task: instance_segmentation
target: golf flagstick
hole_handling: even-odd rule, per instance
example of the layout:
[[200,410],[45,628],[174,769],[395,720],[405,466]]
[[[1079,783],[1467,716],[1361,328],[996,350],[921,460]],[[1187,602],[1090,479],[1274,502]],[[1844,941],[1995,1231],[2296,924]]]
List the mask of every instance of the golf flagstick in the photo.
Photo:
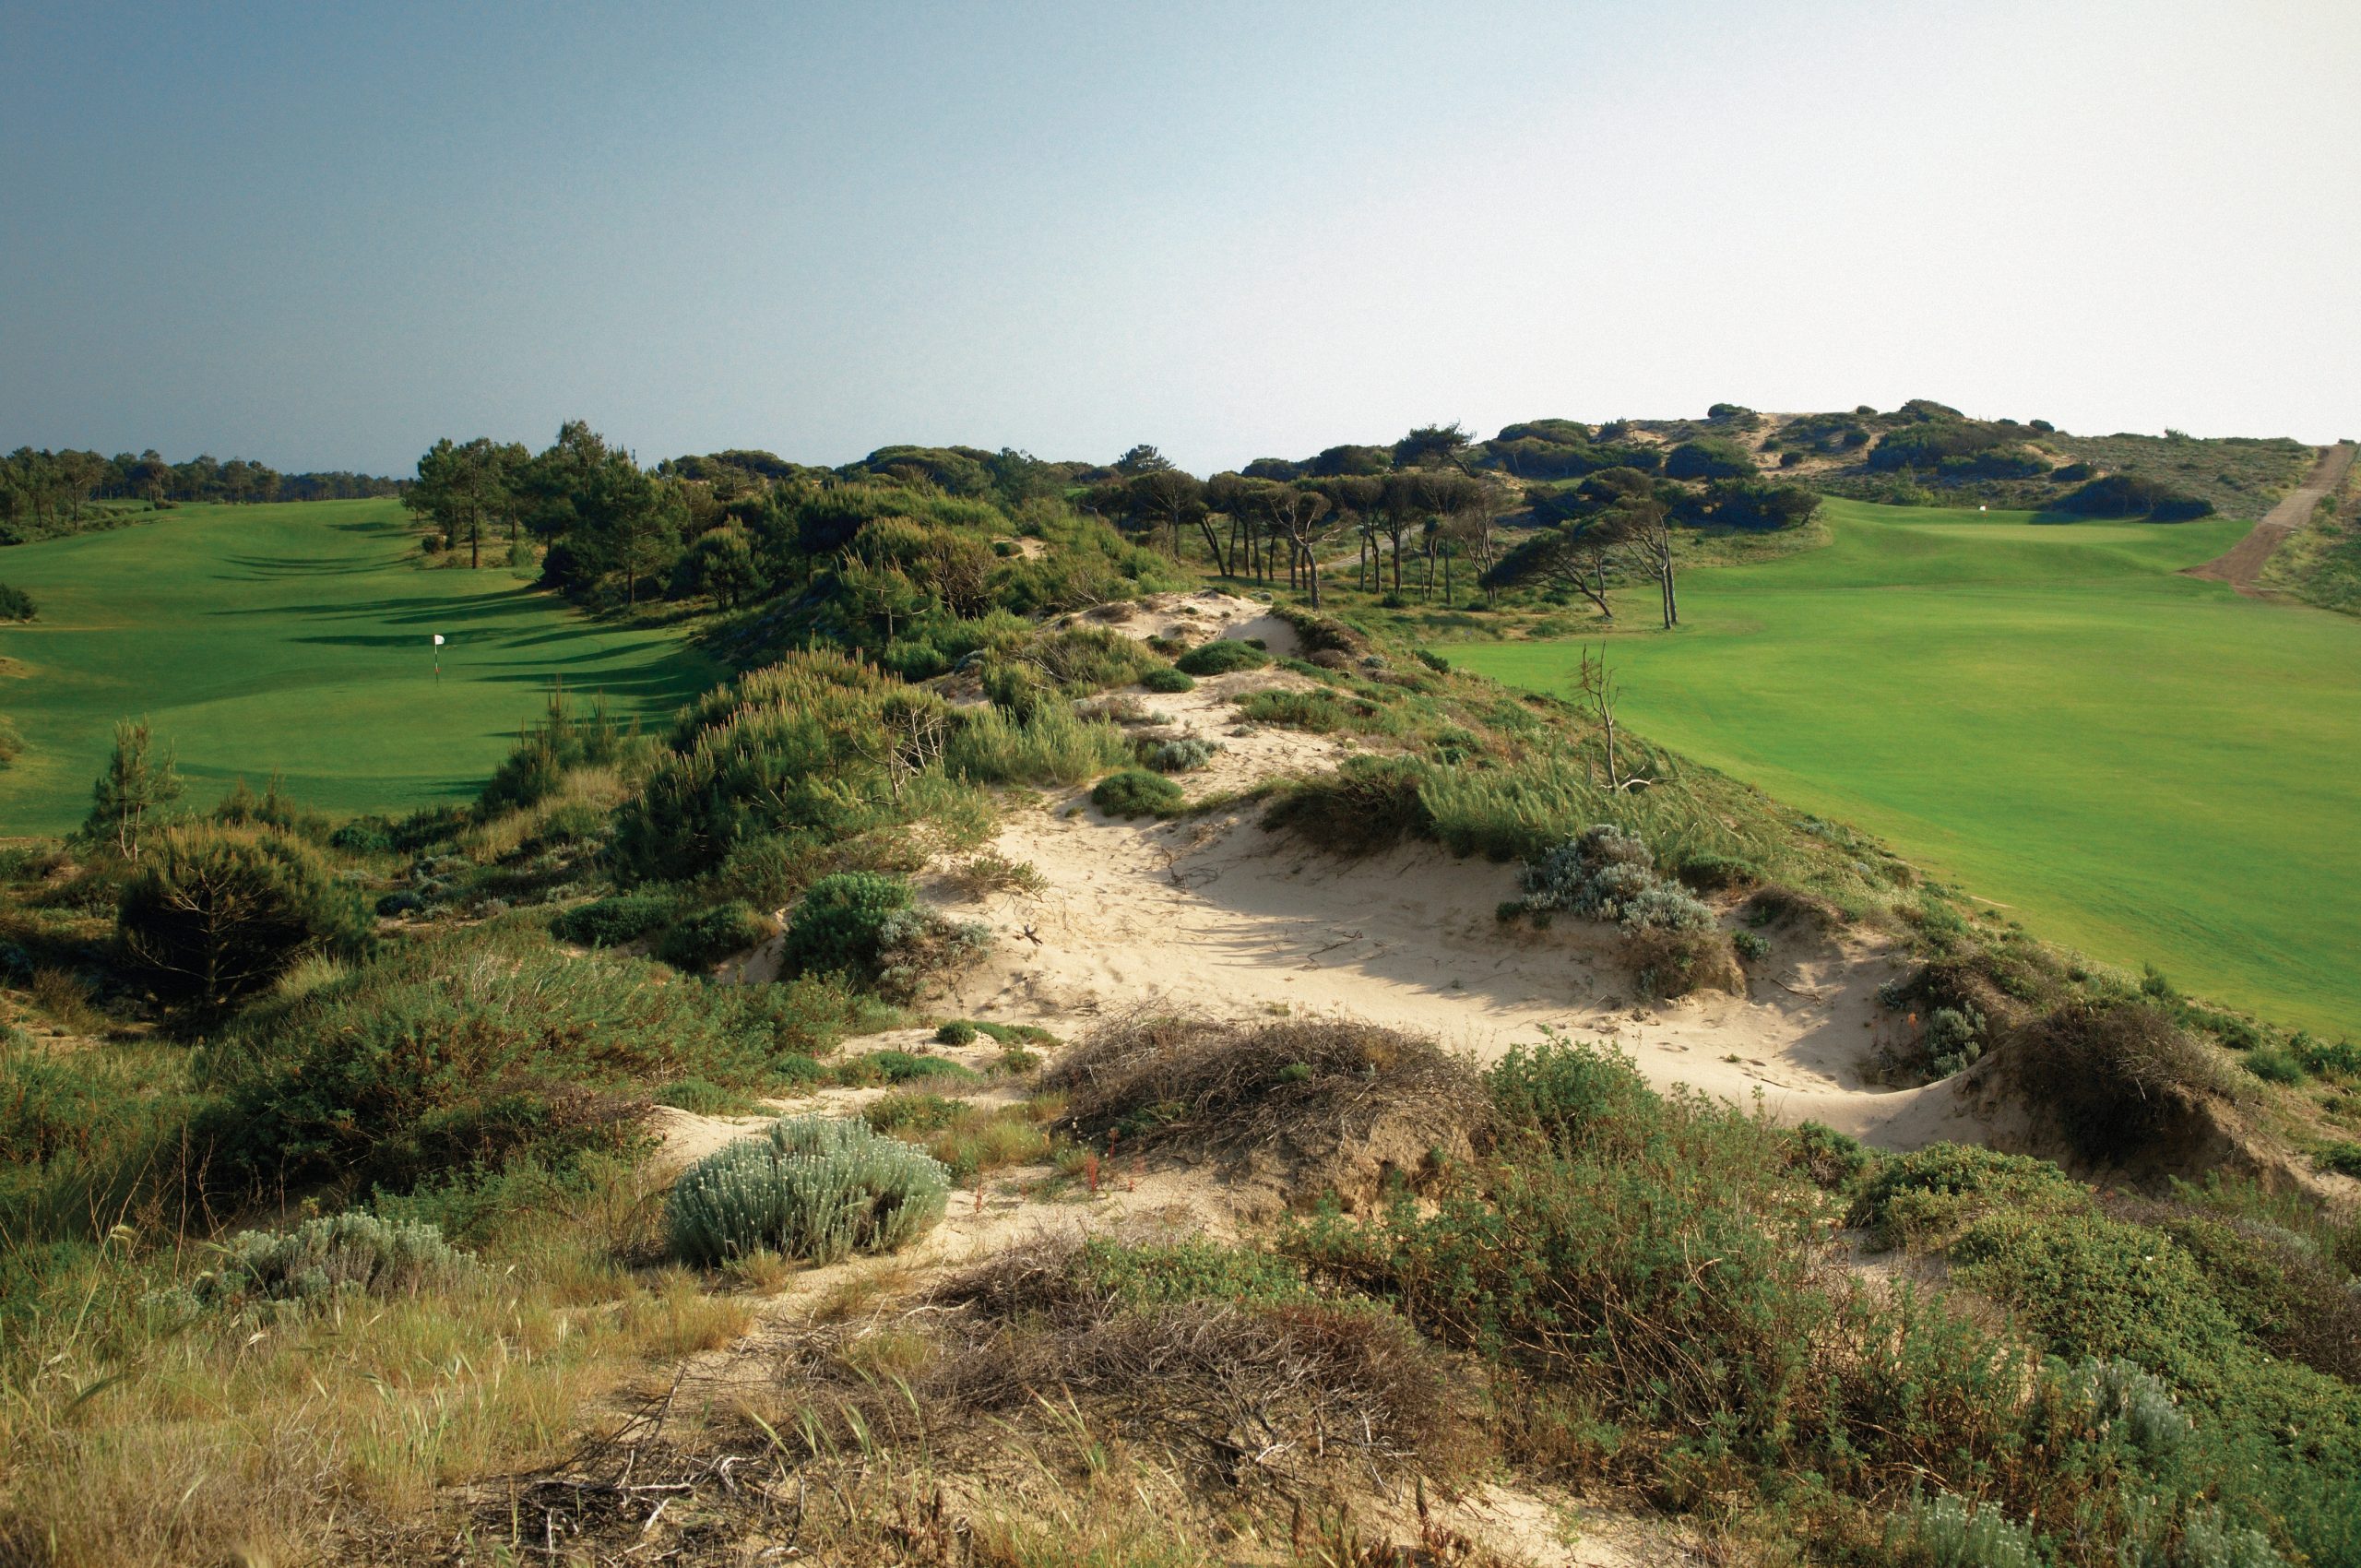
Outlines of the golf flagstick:
[[440,649],[445,639],[442,634],[433,634],[433,645],[434,648],[434,681],[439,686],[440,666]]

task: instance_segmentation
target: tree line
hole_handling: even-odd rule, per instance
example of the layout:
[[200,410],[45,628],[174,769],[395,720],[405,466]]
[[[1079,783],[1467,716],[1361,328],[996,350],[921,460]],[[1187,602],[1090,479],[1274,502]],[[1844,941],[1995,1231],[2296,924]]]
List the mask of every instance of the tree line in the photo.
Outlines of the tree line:
[[[1301,463],[1272,458],[1199,479],[1142,444],[1105,466],[1044,460],[1013,449],[891,445],[837,469],[811,467],[750,449],[669,458],[650,468],[577,420],[541,452],[484,437],[440,440],[421,457],[404,502],[425,526],[427,550],[481,566],[487,551],[516,566],[540,558],[543,581],[587,602],[635,608],[652,600],[702,600],[733,612],[826,578],[828,590],[868,603],[888,639],[929,602],[963,603],[992,572],[984,537],[1039,529],[1043,515],[1087,518],[1177,563],[1200,562],[1219,577],[1287,587],[1319,606],[1328,576],[1349,569],[1355,587],[1403,601],[1496,593],[1522,584],[1575,590],[1606,611],[1609,588],[1638,579],[1657,584],[1667,625],[1678,619],[1672,529],[1680,528],[1779,529],[1805,522],[1819,504],[1814,493],[1758,475],[1745,448],[1705,436],[1668,446],[1626,424],[1594,429],[1561,421],[1531,422],[1480,442],[1456,424],[1418,426],[1392,445],[1335,447]],[[1579,483],[1524,478],[1519,468],[1584,470]],[[897,515],[902,531],[870,526]]]
[[208,454],[175,465],[152,449],[107,457],[94,450],[50,450],[21,446],[0,459],[0,541],[12,542],[75,530],[86,523],[93,501],[129,501],[161,506],[197,502],[235,504],[359,498],[398,494],[408,481],[340,470],[283,474],[263,463],[238,457],[225,461]]

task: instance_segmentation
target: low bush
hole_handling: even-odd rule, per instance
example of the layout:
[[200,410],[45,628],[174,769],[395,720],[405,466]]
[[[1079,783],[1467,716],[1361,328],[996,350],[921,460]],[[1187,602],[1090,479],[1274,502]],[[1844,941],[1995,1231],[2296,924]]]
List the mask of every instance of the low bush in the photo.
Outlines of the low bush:
[[1042,1074],[1041,1090],[1064,1098],[1065,1124],[1085,1138],[1152,1147],[1171,1144],[1284,1164],[1292,1193],[1334,1192],[1351,1203],[1372,1202],[1388,1181],[1424,1184],[1453,1158],[1465,1159],[1489,1123],[1489,1103],[1474,1070],[1425,1038],[1357,1022],[1216,1023],[1210,1020],[1139,1016],[1102,1028]]
[[1193,690],[1196,682],[1190,674],[1173,666],[1159,666],[1149,671],[1141,678],[1139,684],[1148,692],[1160,695],[1175,695]]
[[1157,817],[1174,814],[1183,806],[1186,798],[1179,786],[1161,775],[1138,767],[1129,767],[1105,777],[1091,790],[1092,804],[1109,816],[1122,818],[1145,816]]
[[326,841],[329,848],[350,854],[390,853],[397,848],[395,826],[382,815],[366,815],[349,820],[331,830]]
[[29,622],[36,619],[37,606],[31,596],[23,589],[0,582],[0,621]]
[[951,1059],[892,1050],[882,1050],[850,1057],[836,1064],[833,1075],[838,1083],[852,1087],[893,1086],[931,1079],[941,1079],[952,1083],[969,1084],[980,1081],[980,1075]]
[[1272,662],[1269,653],[1240,640],[1221,638],[1202,645],[1183,654],[1174,661],[1174,668],[1183,674],[1198,677],[1208,677],[1264,667]]
[[[1302,1288],[1299,1272],[1279,1259],[1207,1243],[1150,1249],[1056,1237],[1010,1249],[945,1282],[914,1319],[908,1369],[880,1378],[858,1329],[825,1328],[791,1344],[783,1374],[815,1391],[829,1441],[850,1443],[865,1433],[912,1443],[955,1420],[1013,1432],[1050,1408],[1129,1449],[1164,1453],[1251,1497],[1320,1495],[1340,1479],[1390,1486],[1416,1476],[1472,1477],[1485,1453],[1459,1378],[1398,1316],[1363,1302],[1324,1302]],[[1074,1561],[1074,1538],[1062,1533],[1008,1560]],[[1138,1535],[1092,1560],[1136,1561]],[[1253,1463],[1240,1464],[1237,1433],[1253,1432]],[[1155,1561],[1199,1561],[1157,1548]]]
[[829,1263],[856,1253],[884,1253],[903,1247],[941,1218],[948,1194],[948,1173],[939,1162],[899,1140],[880,1135],[861,1122],[823,1117],[783,1118],[765,1136],[740,1140],[684,1170],[665,1204],[665,1232],[674,1254],[692,1264],[711,1265],[766,1249],[790,1258]]
[[421,1290],[447,1284],[473,1265],[471,1255],[450,1246],[432,1225],[385,1220],[363,1210],[309,1219],[291,1232],[244,1230],[224,1244],[219,1263],[186,1288],[195,1304],[207,1309],[238,1309],[267,1301],[313,1307],[347,1293],[375,1299],[415,1295]]
[[2160,1008],[2146,1001],[2079,1001],[2066,1004],[2019,1030],[2010,1045],[2013,1070],[2034,1103],[2053,1112],[2078,1151],[2091,1158],[2119,1158],[2151,1146],[2162,1134],[2184,1123],[2192,1096],[2227,1094],[2229,1084],[2211,1057]]
[[605,954],[570,955],[513,919],[405,944],[344,977],[295,996],[254,1002],[204,1052],[196,1072],[217,1098],[190,1134],[209,1184],[230,1196],[286,1193],[322,1183],[398,1193],[472,1169],[492,1173],[523,1158],[560,1170],[587,1153],[627,1148],[637,1140],[648,1086],[695,1077],[730,1089],[765,1090],[813,1074],[810,1057],[877,1016],[875,1008],[836,985],[812,980],[758,987],[659,984],[649,962]]
[[551,922],[553,933],[565,940],[594,947],[623,945],[649,936],[670,921],[678,903],[671,896],[642,893],[611,896],[563,912]]
[[1675,998],[1706,987],[1738,991],[1745,984],[1727,939],[1721,932],[1710,909],[1676,883],[1665,881],[1655,870],[1653,854],[1643,839],[1612,825],[1596,825],[1524,868],[1525,909],[1538,916],[1561,910],[1617,923],[1622,930],[1621,958],[1642,993],[1652,998]]
[[1429,773],[1426,765],[1410,757],[1362,755],[1347,758],[1335,772],[1294,784],[1278,795],[1263,817],[1265,827],[1291,832],[1321,849],[1346,855],[1361,855],[1386,850],[1408,838],[1429,836],[1432,824],[1420,796]]
[[726,959],[758,947],[777,932],[776,924],[742,901],[733,900],[686,917],[667,932],[658,950],[658,956],[675,968],[690,973],[704,973]]
[[986,849],[943,873],[945,882],[964,897],[974,901],[992,893],[1011,893],[1036,897],[1047,889],[1048,880],[1032,862],[1013,861],[997,851]]
[[963,1046],[972,1043],[978,1037],[978,1030],[974,1023],[965,1020],[951,1020],[937,1028],[934,1038],[937,1043],[955,1046]]
[[1192,736],[1154,743],[1141,760],[1156,772],[1169,774],[1201,770],[1208,766],[1219,748],[1217,744]]
[[191,827],[166,833],[123,893],[117,917],[118,937],[136,971],[161,995],[208,1010],[219,1009],[263,989],[304,957],[321,954],[350,958],[365,952],[373,940],[361,902],[314,848],[299,839],[270,829]]

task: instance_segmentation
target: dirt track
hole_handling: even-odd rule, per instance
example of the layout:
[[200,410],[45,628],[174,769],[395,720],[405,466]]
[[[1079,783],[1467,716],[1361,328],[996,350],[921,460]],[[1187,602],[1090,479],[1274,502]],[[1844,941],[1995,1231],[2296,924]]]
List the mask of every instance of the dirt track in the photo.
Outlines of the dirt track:
[[2283,540],[2308,522],[2319,501],[2341,485],[2356,452],[2351,442],[2323,448],[2317,462],[2302,484],[2284,498],[2233,548],[2214,560],[2187,570],[2186,575],[2228,583],[2239,593],[2256,597],[2259,575]]

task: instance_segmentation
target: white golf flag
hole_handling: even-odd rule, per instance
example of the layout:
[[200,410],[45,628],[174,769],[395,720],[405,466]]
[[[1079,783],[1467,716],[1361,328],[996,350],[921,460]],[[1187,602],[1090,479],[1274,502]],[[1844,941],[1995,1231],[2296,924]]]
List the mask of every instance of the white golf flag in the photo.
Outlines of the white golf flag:
[[433,639],[433,645],[439,647],[444,645],[445,640],[444,636],[440,634],[434,634]]

